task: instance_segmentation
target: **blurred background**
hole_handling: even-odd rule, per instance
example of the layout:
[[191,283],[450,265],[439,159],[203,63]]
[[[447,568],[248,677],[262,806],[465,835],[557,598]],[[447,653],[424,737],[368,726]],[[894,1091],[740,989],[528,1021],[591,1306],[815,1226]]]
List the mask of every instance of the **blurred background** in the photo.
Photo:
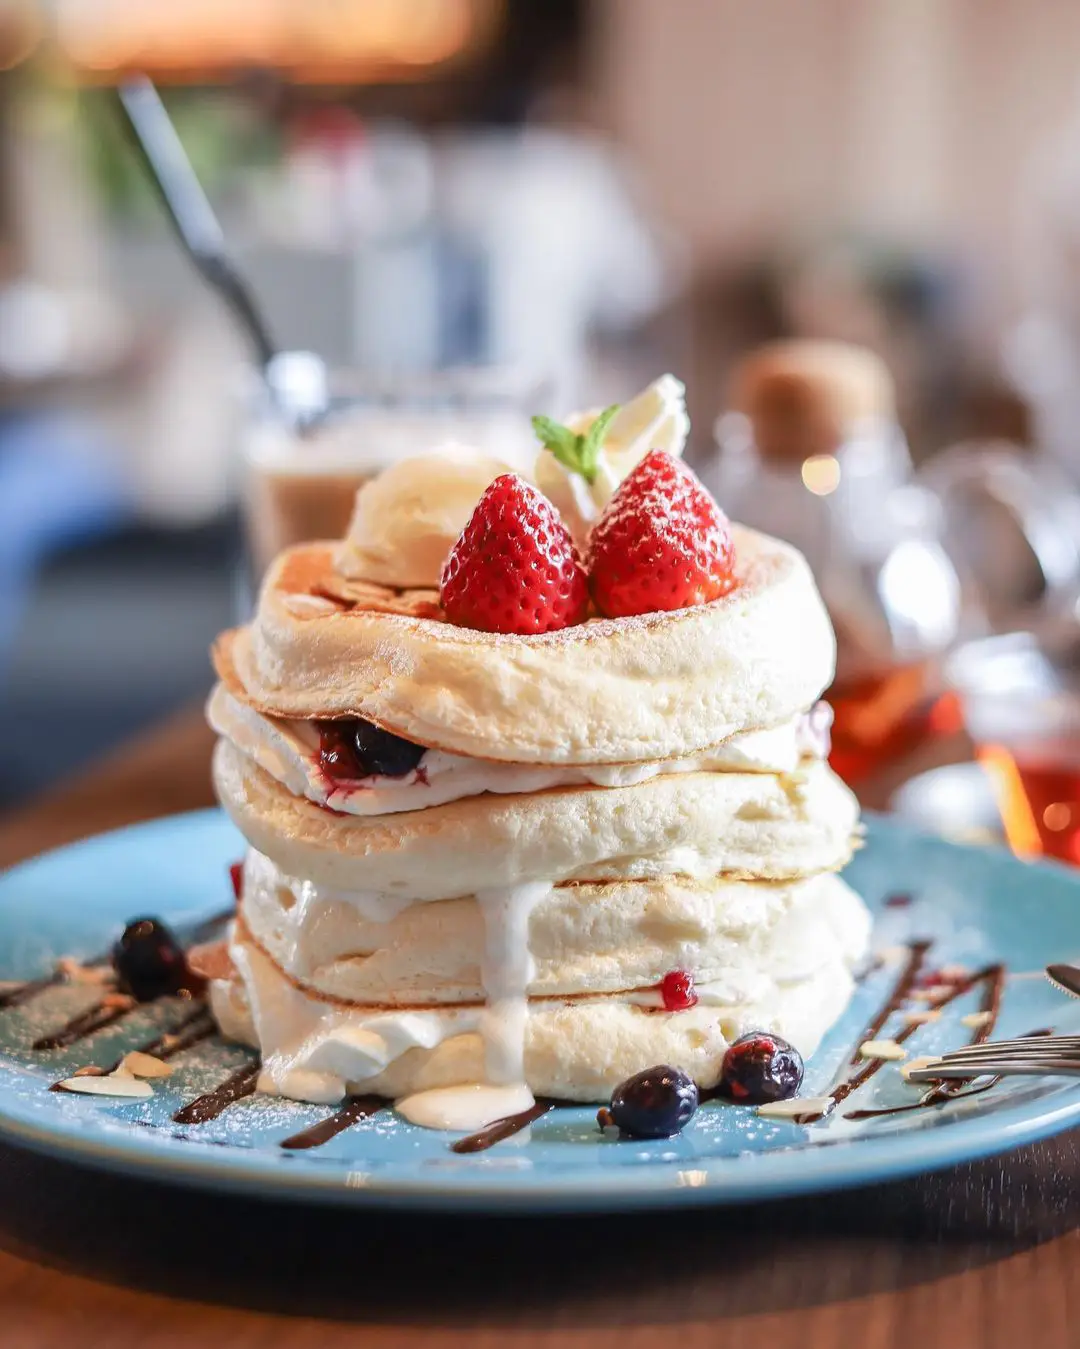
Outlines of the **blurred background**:
[[[895,401],[874,411],[898,457],[876,461],[857,512],[889,515],[888,547],[872,556],[837,512],[840,456],[798,454],[787,469],[798,496],[789,536],[833,495],[812,562],[833,572],[834,594],[862,586],[887,613],[879,660],[838,693],[878,716],[868,738],[874,768],[905,759],[887,789],[910,777],[917,742],[968,737],[936,760],[970,757],[971,724],[957,709],[974,661],[969,642],[1009,635],[1008,677],[1037,682],[1019,630],[1062,677],[1080,599],[1077,514],[1070,513],[1080,475],[1080,6],[1064,0],[402,0],[0,0],[0,802],[20,800],[209,688],[208,641],[238,614],[239,464],[250,449],[259,395],[246,336],[180,250],[117,113],[115,87],[139,73],[153,79],[281,349],[314,352],[376,411],[369,457],[430,437],[430,411],[512,440],[533,410],[558,414],[627,397],[667,369],[685,379],[693,430],[687,456],[717,490],[759,501],[777,466],[731,475],[757,453],[725,419],[732,366],[751,348],[781,337],[837,338],[876,351],[895,380]],[[1043,804],[1016,828],[1045,839]],[[902,695],[884,675],[915,669],[920,679]],[[1058,785],[1045,806],[1074,799]]]

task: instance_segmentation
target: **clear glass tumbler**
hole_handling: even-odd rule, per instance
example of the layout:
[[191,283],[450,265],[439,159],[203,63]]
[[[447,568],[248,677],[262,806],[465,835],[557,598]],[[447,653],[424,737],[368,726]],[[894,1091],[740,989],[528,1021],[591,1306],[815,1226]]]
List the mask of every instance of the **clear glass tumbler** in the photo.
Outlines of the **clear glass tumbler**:
[[255,587],[274,555],[290,545],[313,540],[341,538],[347,528],[358,488],[390,464],[450,442],[468,445],[515,468],[531,469],[537,448],[529,419],[532,413],[546,410],[544,383],[495,368],[466,368],[420,376],[374,377],[345,373],[329,376],[328,413],[305,432],[289,427],[260,388],[248,399],[239,438],[240,495],[246,533],[248,589]]

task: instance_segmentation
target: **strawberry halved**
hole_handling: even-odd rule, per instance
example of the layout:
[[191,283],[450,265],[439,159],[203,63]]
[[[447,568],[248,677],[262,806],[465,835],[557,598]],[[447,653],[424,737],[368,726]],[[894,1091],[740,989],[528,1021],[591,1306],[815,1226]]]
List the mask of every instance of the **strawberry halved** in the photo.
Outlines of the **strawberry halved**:
[[672,610],[705,604],[730,592],[737,583],[734,574],[734,548],[728,519],[691,469],[683,461],[656,449],[648,454],[619,486],[590,536],[588,560],[590,590],[598,609],[609,618]]
[[560,629],[583,621],[588,607],[588,590],[584,570],[570,534],[550,502],[538,490],[513,473],[498,477],[484,492],[464,530],[453,547],[442,570],[440,596],[447,619],[461,626],[489,632],[532,635]]

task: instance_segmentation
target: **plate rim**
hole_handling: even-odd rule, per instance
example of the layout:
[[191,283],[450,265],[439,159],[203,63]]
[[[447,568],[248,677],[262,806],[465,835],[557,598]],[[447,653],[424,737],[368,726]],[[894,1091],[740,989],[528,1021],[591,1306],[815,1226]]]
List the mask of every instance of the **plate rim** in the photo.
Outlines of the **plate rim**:
[[[483,1212],[608,1212],[661,1207],[718,1206],[800,1197],[896,1180],[973,1161],[1053,1136],[1080,1122],[1080,1084],[1065,1086],[1034,1113],[1030,1098],[937,1126],[876,1138],[865,1133],[831,1142],[817,1151],[810,1166],[802,1148],[725,1157],[656,1159],[641,1168],[537,1173],[531,1180],[496,1169],[427,1177],[383,1177],[362,1171],[356,1162],[330,1161],[293,1170],[254,1151],[213,1149],[200,1156],[195,1143],[184,1153],[169,1136],[118,1134],[116,1138],[83,1135],[79,1122],[54,1115],[44,1124],[5,1099],[4,1079],[24,1070],[0,1066],[0,1139],[66,1163],[87,1165],[136,1178],[274,1200],[367,1207]],[[95,846],[122,846],[125,836],[180,826],[186,829],[229,823],[223,811],[213,807],[134,823],[41,853],[0,873],[5,883],[19,874]],[[866,812],[872,834],[880,829],[951,850],[1002,856],[1015,866],[1022,865],[1007,849],[956,844],[897,820]],[[1033,864],[1066,880],[1080,891],[1080,873],[1058,862]]]

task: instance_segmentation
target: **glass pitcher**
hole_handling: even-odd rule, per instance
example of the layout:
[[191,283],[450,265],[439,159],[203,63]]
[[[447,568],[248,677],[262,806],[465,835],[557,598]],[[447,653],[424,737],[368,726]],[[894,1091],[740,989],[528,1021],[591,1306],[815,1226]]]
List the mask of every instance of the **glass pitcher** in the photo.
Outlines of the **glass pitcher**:
[[849,783],[856,785],[912,754],[922,742],[958,731],[959,719],[954,700],[944,693],[940,660],[960,632],[963,607],[959,576],[941,541],[942,511],[934,493],[914,480],[908,446],[896,419],[893,383],[883,363],[869,351],[841,344],[801,341],[773,344],[750,355],[734,370],[728,408],[715,425],[720,456],[714,478],[718,498],[732,518],[792,542],[808,559],[836,629],[838,648],[836,679],[827,696],[834,711],[832,764]]

